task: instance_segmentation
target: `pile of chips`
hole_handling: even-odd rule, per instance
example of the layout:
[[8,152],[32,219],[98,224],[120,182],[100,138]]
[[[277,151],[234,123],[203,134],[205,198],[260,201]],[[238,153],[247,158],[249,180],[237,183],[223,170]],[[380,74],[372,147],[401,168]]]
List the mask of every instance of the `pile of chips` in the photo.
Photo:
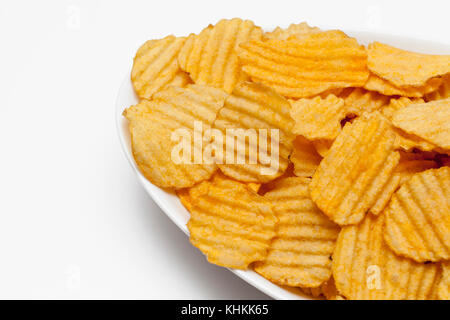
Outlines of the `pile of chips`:
[[[135,55],[131,80],[141,102],[123,111],[128,120],[134,158],[142,173],[154,184],[176,194],[190,213],[188,225],[191,243],[204,253],[209,262],[225,267],[244,269],[250,268],[276,284],[298,288],[310,296],[331,299],[450,299],[450,55],[431,55],[411,52],[377,42],[364,47],[340,30],[325,31],[300,23],[266,32],[250,21],[236,18],[221,21],[187,37],[170,36],[145,42]],[[230,130],[268,130],[267,140],[246,138],[224,151],[224,158],[239,156],[248,161],[231,163],[212,158],[197,162],[197,156],[211,151],[207,136],[185,141],[193,151],[180,162],[172,160],[177,146],[172,133],[181,131],[191,138],[198,133],[197,122],[202,122],[202,132],[226,133]],[[274,152],[274,142],[277,146],[278,166],[271,167],[259,151]]]

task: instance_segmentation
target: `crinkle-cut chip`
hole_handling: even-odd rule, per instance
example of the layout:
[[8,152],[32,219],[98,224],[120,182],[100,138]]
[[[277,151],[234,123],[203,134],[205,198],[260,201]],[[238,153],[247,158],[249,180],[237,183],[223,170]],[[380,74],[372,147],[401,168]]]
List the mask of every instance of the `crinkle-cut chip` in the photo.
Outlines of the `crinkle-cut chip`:
[[450,150],[450,98],[442,100],[439,100],[421,104],[417,104],[411,105],[406,108],[396,111],[393,116],[392,121],[395,126],[410,134],[415,135],[443,149]]
[[285,29],[277,27],[271,32],[266,32],[263,36],[264,39],[272,39],[287,40],[292,37],[297,39],[301,39],[310,34],[314,33],[323,32],[319,28],[315,27],[311,27],[305,22],[301,22],[303,23],[289,25],[289,27]]
[[210,85],[224,90],[230,94],[235,86],[239,83],[249,78],[242,72],[238,59],[237,52],[238,45],[249,40],[260,40],[262,36],[262,29],[255,26],[252,21],[235,18],[230,20],[222,19],[216,25],[207,27],[198,35],[192,34],[188,37],[179,55],[178,61],[182,69],[187,72],[194,81],[198,84]]
[[294,147],[290,159],[294,166],[294,174],[299,177],[312,177],[322,158],[317,152],[313,144],[305,138],[301,136],[297,136],[293,143]]
[[243,69],[254,81],[263,83],[271,87],[284,96],[294,98],[310,97],[331,89],[363,86],[367,80],[369,75],[366,65],[367,56],[364,47],[359,45],[355,39],[345,36],[334,30],[307,35],[303,40],[291,41],[272,39],[265,41],[249,41],[241,44],[238,53]]
[[399,153],[394,151],[395,135],[389,130],[390,125],[377,111],[365,117],[360,117],[352,123],[347,123],[327,154],[321,162],[314,175],[310,187],[312,199],[325,214],[338,224],[343,225],[359,223],[370,208],[375,205],[384,188],[394,173],[400,157]]
[[209,262],[221,266],[242,269],[246,269],[251,262],[265,260],[272,239],[275,235],[275,228],[277,220],[272,209],[272,205],[263,197],[259,195],[242,183],[229,179],[220,179],[210,184],[207,193],[201,195],[192,203],[190,220],[187,225],[190,233],[190,240],[192,244],[203,252]]
[[331,257],[340,228],[326,217],[315,205],[310,198],[308,188],[311,178],[292,177],[277,181],[273,190],[267,192],[264,196],[273,206],[274,211],[279,221],[276,228],[276,236],[272,241],[269,252],[266,259],[254,265],[254,270],[272,282],[282,285],[310,287],[317,287],[329,279],[331,275]]
[[337,137],[341,130],[341,126],[340,122],[346,117],[346,110],[344,104],[344,100],[331,94],[325,98],[317,97],[310,99],[302,99],[295,101],[292,105],[290,113],[295,122],[292,132],[298,135],[301,135],[310,140],[333,140]]
[[369,45],[367,50],[368,54],[367,64],[370,71],[398,87],[409,86],[423,86],[429,79],[450,73],[450,55],[433,55],[416,53],[400,49],[384,44],[378,42],[374,42]]
[[381,109],[382,114],[390,120],[392,120],[393,115],[396,111],[404,108],[412,104],[420,103],[424,103],[425,102],[423,99],[419,98],[414,98],[401,97],[397,98],[394,98],[390,99],[389,104]]
[[330,149],[334,141],[332,140],[316,140],[312,142],[317,152],[323,157],[325,157]]
[[437,298],[441,300],[450,300],[450,262],[444,262],[446,263],[442,263],[443,271],[442,279],[441,280],[438,286],[437,291]]
[[351,114],[355,115],[360,116],[365,112],[372,112],[380,109],[389,103],[389,97],[373,91],[368,91],[362,88],[354,88],[351,93],[347,95],[344,99],[346,110],[346,114]]
[[402,87],[397,87],[391,83],[371,73],[368,79],[364,86],[365,89],[378,92],[384,95],[390,96],[395,95],[419,98],[425,95],[435,91],[441,86],[442,82],[442,78],[433,78],[427,81],[423,86],[417,87],[410,86]]
[[344,300],[346,299],[342,297],[337,290],[333,277],[331,277],[331,278],[322,284],[318,287],[314,288],[302,287],[300,287],[300,290],[306,294],[311,296],[315,298],[319,298],[323,297],[327,299],[328,300]]
[[432,298],[434,289],[441,276],[441,269],[439,264],[433,263],[417,263],[412,260],[398,256],[385,244],[383,237],[383,226],[385,218],[384,214],[375,217],[369,213],[360,224],[343,227],[339,235],[333,257],[333,275],[338,291],[349,300],[426,300]]
[[[195,121],[201,121],[204,131],[211,126],[218,111],[223,105],[226,95],[222,90],[198,85],[191,85],[186,88],[169,87],[157,93],[152,101],[146,100],[128,109],[123,113],[129,122],[133,155],[138,167],[146,178],[159,187],[176,189],[190,187],[199,182],[210,178],[217,168],[213,161],[204,157],[204,147],[199,149],[198,144],[194,144],[193,134]],[[180,132],[182,139],[172,139],[175,132]],[[191,146],[189,150],[182,150],[184,145]],[[200,161],[195,160],[195,155],[199,155]]]
[[418,262],[450,260],[450,167],[443,167],[438,169],[432,169],[414,175],[395,193],[386,209],[386,230],[385,237],[388,244],[397,254],[413,259]]
[[441,86],[435,91],[424,96],[427,102],[435,100],[440,100],[450,98],[450,74],[448,75],[447,75],[442,78],[443,82]]
[[186,39],[183,37],[176,37],[171,35],[162,39],[156,40],[150,40],[144,43],[138,50],[135,57],[131,74],[131,79],[137,95],[141,98],[151,99],[154,94],[168,85],[186,86],[190,81],[190,77],[180,69],[178,62],[178,55]]
[[270,88],[260,84],[245,82],[235,88],[232,94],[228,96],[214,123],[214,128],[219,129],[228,140],[224,149],[222,163],[218,161],[219,167],[224,174],[239,181],[264,183],[281,176],[288,166],[289,158],[293,148],[293,141],[295,137],[291,132],[294,122],[289,115],[290,107],[289,102]]

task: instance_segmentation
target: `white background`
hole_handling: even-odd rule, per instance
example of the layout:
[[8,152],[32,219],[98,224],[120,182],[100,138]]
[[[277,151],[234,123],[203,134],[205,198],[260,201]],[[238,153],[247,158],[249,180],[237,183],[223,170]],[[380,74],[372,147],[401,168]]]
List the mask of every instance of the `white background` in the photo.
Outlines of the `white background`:
[[200,253],[190,245],[187,238],[157,207],[140,186],[120,148],[114,122],[114,102],[120,84],[130,68],[135,51],[145,40],[170,34],[181,35],[199,31],[205,26],[222,18],[240,17],[254,20],[256,24],[266,27],[304,21],[320,27],[339,27],[349,30],[365,30],[395,34],[449,43],[449,1],[355,1],[261,1],[228,0],[216,1],[99,1],[93,0],[17,1],[1,0],[0,5],[0,94],[1,119],[0,132],[1,145],[0,170],[0,298],[65,298],[258,299],[267,297],[226,270],[208,264]]

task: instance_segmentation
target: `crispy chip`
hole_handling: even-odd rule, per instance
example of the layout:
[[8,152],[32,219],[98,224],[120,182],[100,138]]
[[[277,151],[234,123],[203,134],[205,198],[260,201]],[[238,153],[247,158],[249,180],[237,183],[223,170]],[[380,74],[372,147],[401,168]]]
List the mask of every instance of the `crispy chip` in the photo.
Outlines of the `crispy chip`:
[[[224,174],[237,180],[249,182],[267,182],[281,175],[286,169],[288,165],[288,159],[293,147],[293,141],[295,137],[291,132],[293,121],[289,115],[290,103],[272,89],[260,84],[245,82],[238,86],[226,100],[224,106],[220,111],[213,126],[236,142],[231,144],[227,142],[223,164],[219,164],[219,167]],[[261,137],[261,129],[265,129],[266,137]],[[238,135],[238,139],[233,138]],[[278,147],[278,156],[276,153]],[[249,138],[244,135],[248,134]]]
[[330,279],[322,284],[318,287],[314,288],[302,287],[300,287],[301,291],[315,298],[324,297],[329,300],[345,300],[345,298],[340,295],[335,285],[334,279],[332,276]]
[[277,219],[272,210],[272,205],[263,197],[259,195],[242,183],[229,179],[222,178],[214,180],[209,186],[208,192],[201,195],[192,203],[191,212],[191,217],[188,223],[191,243],[202,251],[210,263],[232,268],[245,269],[252,262],[264,260],[267,254],[272,239],[275,235],[275,227]]
[[[153,101],[143,101],[139,104],[131,107],[124,112],[125,117],[129,120],[133,155],[140,170],[146,178],[159,187],[176,188],[183,188],[192,186],[196,183],[210,178],[216,169],[216,165],[212,163],[194,164],[189,162],[196,153],[202,154],[202,150],[197,150],[192,138],[193,134],[194,121],[201,121],[205,129],[212,124],[218,111],[222,107],[226,94],[218,89],[195,85],[191,85],[186,88],[170,87],[156,94]],[[172,136],[177,129],[181,129],[189,135],[191,145],[194,149],[187,162],[173,160],[173,152],[181,142],[172,140]]]
[[427,94],[431,93],[435,91],[441,86],[442,82],[442,78],[433,78],[426,82],[423,86],[417,87],[410,86],[402,87],[397,87],[391,83],[373,74],[370,74],[369,78],[364,87],[365,89],[378,92],[384,95],[390,96],[395,95],[410,97],[420,98]]
[[297,136],[294,142],[294,148],[290,157],[290,161],[294,164],[294,174],[299,177],[312,177],[322,158],[317,152],[313,144],[302,136]]
[[131,77],[134,88],[139,97],[149,99],[156,93],[168,85],[184,86],[191,82],[189,76],[180,69],[177,58],[180,51],[185,41],[183,37],[178,38],[172,35],[158,40],[150,40],[143,44],[138,50],[134,59]]
[[397,254],[411,258],[418,262],[450,260],[450,167],[443,167],[439,169],[432,169],[414,175],[395,193],[386,209],[386,240],[389,245]]
[[263,39],[273,39],[286,40],[294,38],[297,39],[302,39],[306,36],[310,34],[322,32],[319,28],[315,27],[311,27],[305,22],[297,24],[291,24],[288,28],[284,29],[277,26],[272,32],[268,32],[263,35]]
[[433,55],[416,53],[403,50],[384,44],[375,41],[368,46],[368,57],[367,64],[370,71],[398,87],[409,86],[423,86],[429,79],[450,73],[450,55]]
[[292,130],[293,133],[303,136],[310,140],[333,140],[337,137],[341,130],[341,126],[340,122],[346,117],[346,110],[344,104],[344,100],[331,94],[325,98],[317,97],[310,99],[301,99],[292,103],[291,112],[291,117],[295,120],[295,124]]
[[442,264],[443,268],[443,274],[437,290],[437,297],[441,300],[450,300],[450,262],[447,262]]
[[408,106],[412,104],[420,103],[424,103],[425,101],[424,100],[419,98],[414,98],[401,97],[397,98],[394,98],[390,99],[389,104],[381,109],[382,114],[390,120],[392,121],[392,118],[395,112]]
[[325,157],[330,149],[333,143],[333,140],[316,140],[312,142],[317,152],[323,157]]
[[423,300],[432,298],[435,285],[440,279],[441,270],[439,264],[431,263],[425,264],[395,255],[385,243],[383,237],[384,214],[375,217],[369,213],[359,225],[347,226],[341,229],[333,256],[333,274],[337,288],[342,295],[351,300],[369,299],[380,300],[401,300],[406,299],[411,300],[415,299]]
[[373,91],[368,91],[362,88],[354,88],[351,93],[346,96],[344,100],[345,104],[346,114],[351,114],[355,115],[360,116],[365,112],[372,112],[380,109],[389,103],[389,97],[386,96]]
[[367,117],[362,117],[351,123],[347,123],[327,154],[320,164],[315,173],[310,188],[312,198],[319,208],[334,221],[341,225],[354,224],[360,222],[366,213],[376,202],[385,187],[394,173],[400,157],[398,153],[393,151],[395,139],[395,135],[389,130],[389,123],[377,112],[376,112]]
[[366,53],[364,47],[360,46],[355,39],[342,36],[343,32],[328,31],[307,35],[304,39],[296,41],[287,41],[272,39],[265,41],[249,41],[241,44],[238,54],[243,66],[243,70],[256,82],[261,82],[273,88],[278,92],[286,97],[299,98],[308,97],[332,89],[364,85],[368,78],[369,73],[366,67]]
[[240,43],[250,40],[260,40],[262,35],[262,30],[254,25],[252,21],[235,18],[230,20],[221,20],[214,26],[210,26],[206,28],[198,35],[192,34],[188,37],[185,44],[180,52],[178,60],[182,69],[190,74],[191,78],[198,84],[205,84],[220,88],[230,93],[238,83],[247,80],[247,76],[241,71],[236,50]]
[[447,99],[434,101],[422,104],[415,104],[399,110],[394,113],[392,120],[393,124],[406,132],[417,136],[443,149],[450,150],[450,98]]
[[340,228],[326,217],[315,205],[309,197],[308,185],[312,179],[294,177],[280,180],[276,182],[274,188],[263,196],[273,204],[274,211],[279,221],[276,230],[276,236],[272,241],[270,249],[266,259],[255,264],[254,269],[266,278],[280,285],[311,287],[317,287],[329,279],[331,275],[331,262],[330,257],[334,249],[336,239]]
[[441,86],[435,91],[426,95],[425,96],[426,101],[429,102],[429,101],[445,99],[450,98],[450,75],[448,75],[443,77],[443,82]]

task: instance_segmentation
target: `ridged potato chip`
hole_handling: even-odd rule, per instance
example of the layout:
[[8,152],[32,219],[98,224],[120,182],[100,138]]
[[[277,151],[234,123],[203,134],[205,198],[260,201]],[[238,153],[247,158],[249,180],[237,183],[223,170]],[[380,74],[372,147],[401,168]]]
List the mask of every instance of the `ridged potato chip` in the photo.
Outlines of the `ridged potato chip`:
[[301,22],[303,23],[289,25],[289,27],[285,29],[277,27],[271,32],[266,32],[263,36],[264,39],[280,39],[278,40],[302,39],[309,34],[323,32],[319,28],[315,27],[311,27],[305,22]]
[[398,256],[384,243],[383,234],[384,215],[375,216],[368,214],[360,224],[343,227],[338,238],[336,248],[333,254],[333,275],[337,288],[342,295],[351,300],[366,300],[370,299],[377,300],[424,300],[433,298],[435,285],[440,280],[441,269],[439,264],[431,263],[426,264],[414,262],[413,260]]
[[442,81],[443,81],[442,85],[435,91],[424,96],[427,102],[435,100],[440,100],[450,98],[450,75],[448,75],[443,77]]
[[397,87],[391,83],[373,74],[370,74],[369,78],[364,86],[365,89],[378,92],[384,95],[392,96],[394,95],[419,98],[431,93],[437,90],[441,86],[442,82],[442,78],[433,78],[427,81],[423,86],[415,87],[413,86]]
[[337,290],[333,277],[330,278],[330,279],[322,284],[318,287],[314,288],[302,287],[300,287],[301,291],[315,298],[325,297],[328,300],[345,300],[345,298],[341,296]]
[[184,86],[191,82],[189,76],[180,69],[178,62],[178,55],[186,39],[183,37],[176,37],[171,35],[159,40],[150,40],[144,43],[138,50],[135,57],[131,74],[132,82],[137,95],[141,98],[151,99],[154,94],[168,85]]
[[438,286],[437,291],[437,298],[441,300],[450,300],[450,262],[442,263],[443,267],[443,273],[442,278]]
[[265,260],[254,264],[254,270],[273,282],[282,285],[310,287],[317,287],[329,279],[331,275],[331,257],[340,228],[326,217],[315,205],[310,198],[308,187],[311,179],[294,177],[282,179],[276,182],[273,189],[263,196],[273,204],[274,211],[279,221],[276,228],[276,236],[272,241],[269,252]]
[[363,86],[367,80],[369,75],[366,65],[367,56],[364,47],[360,46],[355,39],[346,36],[341,32],[331,31],[307,35],[304,39],[293,41],[287,41],[275,39],[270,39],[266,41],[249,41],[241,44],[238,54],[244,70],[254,81],[263,83],[273,88],[278,92],[286,97],[301,98],[315,95],[331,89]]
[[394,151],[395,136],[389,129],[389,123],[376,111],[368,117],[362,117],[351,123],[347,123],[327,154],[318,167],[313,177],[310,187],[312,199],[325,214],[338,224],[342,225],[355,224],[360,222],[368,210],[374,205],[392,176],[399,161],[400,155]]
[[202,194],[193,201],[191,208],[191,215],[188,225],[191,243],[203,252],[209,262],[221,266],[242,269],[246,269],[251,262],[265,260],[272,239],[275,235],[275,228],[277,219],[273,212],[271,203],[244,184],[230,179],[222,178],[214,180],[210,185],[207,192]]
[[179,55],[178,61],[182,69],[187,72],[190,76],[197,84],[210,85],[224,90],[228,93],[231,93],[235,86],[239,83],[249,79],[241,70],[236,50],[240,43],[250,40],[260,40],[262,36],[262,29],[255,26],[252,21],[235,18],[230,20],[222,19],[216,25],[207,27],[198,35],[192,34],[188,37]]
[[385,238],[390,247],[398,254],[413,259],[417,262],[450,260],[450,167],[443,167],[439,169],[432,169],[414,175],[395,193],[386,209],[386,231]]
[[417,104],[411,105],[406,108],[396,111],[392,117],[392,121],[395,126],[410,134],[415,135],[445,150],[450,150],[450,98],[447,99],[434,101],[422,104]]
[[[260,84],[245,82],[236,87],[232,94],[228,96],[214,123],[214,127],[220,130],[224,135],[228,135],[231,141],[235,141],[231,145],[227,142],[223,163],[218,166],[224,174],[237,180],[248,182],[267,182],[278,177],[286,170],[293,147],[293,141],[295,137],[291,132],[294,123],[289,114],[290,108],[289,102],[270,88]],[[235,140],[233,135],[238,136]]]
[[414,98],[400,97],[398,98],[394,98],[390,99],[389,104],[383,107],[382,106],[381,113],[387,118],[392,121],[392,118],[395,112],[408,106],[412,104],[420,103],[424,103],[425,102],[423,99],[419,98]]
[[323,157],[325,157],[330,149],[334,141],[332,140],[316,140],[312,142],[317,152]]
[[384,106],[388,105],[390,97],[378,93],[373,91],[368,91],[362,88],[354,88],[344,99],[346,114],[351,114],[355,115],[360,116],[365,112],[372,112],[380,109]]
[[333,140],[337,137],[341,130],[341,121],[346,117],[346,110],[343,99],[339,98],[332,94],[330,94],[325,98],[317,97],[310,99],[300,99],[292,103],[291,111],[290,113],[295,122],[292,132],[298,135],[301,135],[310,140]]
[[367,64],[370,71],[398,87],[409,86],[423,86],[429,79],[450,73],[450,55],[433,55],[416,53],[400,49],[384,44],[375,41],[368,46],[368,57]]
[[[140,104],[128,108],[124,113],[129,122],[133,155],[140,170],[147,179],[157,186],[165,188],[183,188],[192,186],[201,181],[209,179],[218,167],[211,161],[210,163],[205,162],[197,164],[192,160],[197,151],[203,157],[203,149],[197,150],[193,137],[194,121],[201,121],[204,128],[210,127],[214,120],[218,111],[223,105],[226,95],[222,90],[198,85],[191,85],[186,88],[169,87],[157,93],[152,101],[143,100]],[[175,161],[173,154],[180,142],[173,139],[173,134],[179,129],[190,136],[186,144],[191,147],[192,152],[186,154],[186,161],[179,161],[184,155]]]
[[294,166],[294,174],[299,177],[312,177],[320,162],[322,158],[317,152],[313,144],[305,138],[301,136],[297,136],[293,144],[293,150],[290,159]]

